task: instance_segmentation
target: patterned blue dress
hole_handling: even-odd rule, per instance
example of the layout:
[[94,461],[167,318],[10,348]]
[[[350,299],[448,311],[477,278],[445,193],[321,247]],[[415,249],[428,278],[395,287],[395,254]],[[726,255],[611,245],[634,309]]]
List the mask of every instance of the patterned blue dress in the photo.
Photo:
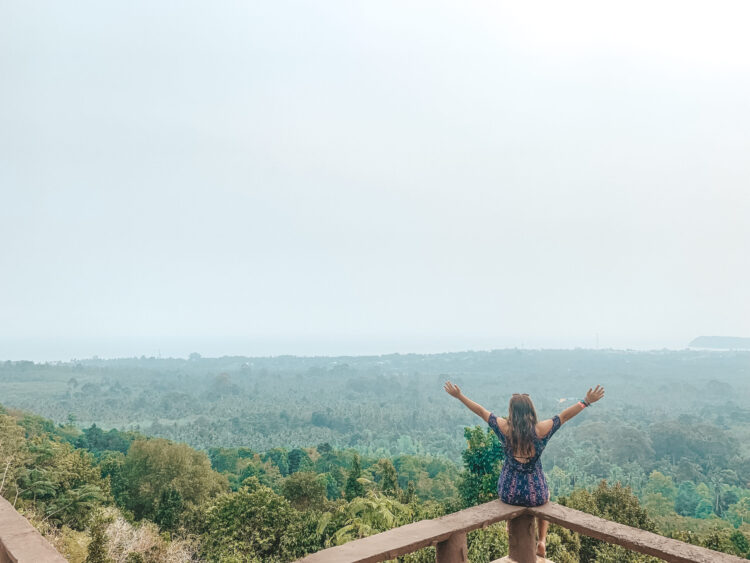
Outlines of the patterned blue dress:
[[491,413],[488,420],[489,425],[498,437],[506,453],[504,464],[497,485],[498,495],[501,500],[508,504],[522,506],[539,506],[546,503],[549,499],[549,490],[540,460],[541,455],[547,443],[553,434],[560,428],[561,422],[559,416],[554,415],[552,428],[544,438],[538,438],[534,439],[535,454],[528,462],[522,463],[515,459],[506,446],[506,438],[500,429],[495,414]]

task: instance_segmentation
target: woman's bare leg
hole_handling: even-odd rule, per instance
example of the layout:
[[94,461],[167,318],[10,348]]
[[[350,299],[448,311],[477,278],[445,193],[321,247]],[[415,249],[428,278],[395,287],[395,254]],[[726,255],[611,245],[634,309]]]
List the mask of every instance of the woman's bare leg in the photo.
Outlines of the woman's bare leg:
[[549,523],[549,522],[545,520],[540,517],[536,517],[537,528],[538,532],[537,555],[544,557],[546,554],[546,539]]

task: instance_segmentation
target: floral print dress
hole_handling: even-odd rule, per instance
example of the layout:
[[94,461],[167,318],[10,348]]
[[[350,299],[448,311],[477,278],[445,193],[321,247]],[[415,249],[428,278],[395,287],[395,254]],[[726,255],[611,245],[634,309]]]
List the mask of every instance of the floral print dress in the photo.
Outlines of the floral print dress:
[[554,415],[552,428],[544,438],[536,438],[534,442],[535,454],[528,462],[520,462],[516,460],[506,446],[506,438],[500,429],[495,414],[491,413],[488,420],[489,425],[498,437],[506,453],[504,464],[497,485],[498,495],[501,500],[508,504],[522,506],[539,506],[546,503],[549,499],[549,490],[540,460],[541,455],[547,443],[553,434],[560,428],[561,422],[559,416]]

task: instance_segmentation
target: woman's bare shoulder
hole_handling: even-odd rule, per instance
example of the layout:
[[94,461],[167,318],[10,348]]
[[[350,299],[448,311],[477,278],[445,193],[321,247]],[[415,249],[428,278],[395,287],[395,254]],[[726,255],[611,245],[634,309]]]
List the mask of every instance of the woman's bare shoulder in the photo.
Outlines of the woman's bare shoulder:
[[538,437],[542,438],[546,437],[548,433],[549,433],[553,426],[553,419],[546,419],[548,420],[539,421],[536,425],[535,429]]
[[509,427],[508,422],[506,418],[497,417],[496,419],[497,421],[498,427],[501,431],[503,434],[507,435],[509,432]]

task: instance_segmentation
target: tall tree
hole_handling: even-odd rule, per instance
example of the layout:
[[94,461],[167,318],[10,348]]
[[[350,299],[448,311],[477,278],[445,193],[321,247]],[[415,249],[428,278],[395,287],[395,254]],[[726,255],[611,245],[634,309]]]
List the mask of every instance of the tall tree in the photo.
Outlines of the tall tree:
[[294,473],[285,479],[282,488],[282,494],[296,508],[300,510],[305,510],[314,507],[320,507],[326,499],[326,482],[325,477],[314,474],[316,473],[304,471]]
[[460,493],[466,506],[471,506],[492,500],[497,499],[497,483],[501,470],[504,453],[500,442],[491,430],[484,431],[478,426],[464,428],[464,434],[468,443],[466,448],[462,453],[465,468],[459,486]]
[[87,550],[87,556],[84,563],[111,563],[111,559],[107,556],[107,546],[108,538],[105,529],[108,521],[100,517],[96,517],[90,528],[91,541],[89,543]]
[[379,460],[376,467],[379,479],[379,489],[386,495],[395,497],[399,495],[400,489],[398,482],[398,478],[396,470],[392,462],[388,459],[383,458]]
[[351,501],[355,498],[364,496],[365,492],[365,488],[361,481],[361,468],[359,455],[355,454],[353,459],[351,468],[348,475],[345,487],[345,496],[348,501]]
[[24,429],[16,423],[15,419],[5,414],[0,414],[0,494],[10,497],[11,502],[18,491],[16,484],[16,478],[29,457],[28,449],[24,436]]
[[174,443],[164,439],[150,439],[133,441],[124,462],[122,472],[127,488],[127,508],[133,511],[136,518],[153,518],[159,500],[163,492],[170,488],[178,492],[182,497],[185,507],[197,506],[207,499],[229,489],[226,477],[212,470],[210,462],[206,454],[195,450],[185,444]]
[[290,475],[298,471],[312,471],[313,465],[308,453],[300,448],[295,448],[288,453],[288,470]]
[[271,489],[260,484],[255,478],[251,477],[237,493],[219,495],[205,513],[203,541],[209,560],[216,561],[268,561],[291,560],[303,555],[299,552],[301,516],[286,499],[274,493]]

